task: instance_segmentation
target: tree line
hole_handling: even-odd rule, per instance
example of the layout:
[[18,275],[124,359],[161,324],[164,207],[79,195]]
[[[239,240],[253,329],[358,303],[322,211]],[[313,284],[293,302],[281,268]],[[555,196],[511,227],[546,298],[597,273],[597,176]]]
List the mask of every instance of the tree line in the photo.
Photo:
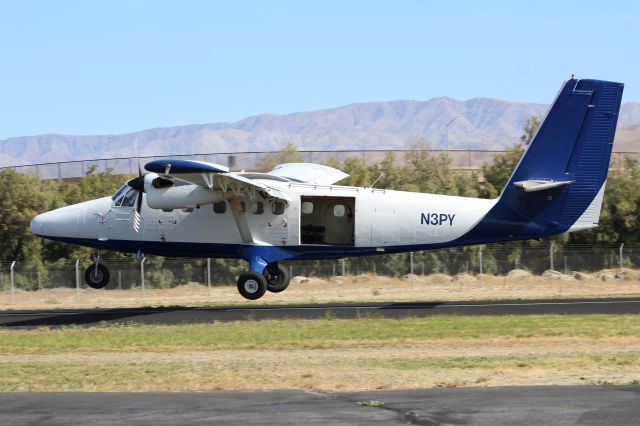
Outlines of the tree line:
[[[3,201],[0,211],[0,262],[20,261],[23,267],[46,271],[52,269],[69,267],[77,258],[89,263],[92,255],[92,250],[42,239],[31,234],[29,224],[34,215],[62,206],[110,195],[130,177],[112,174],[110,170],[98,173],[95,168],[90,168],[84,177],[70,180],[40,180],[37,176],[24,174],[8,169],[0,171],[0,196]],[[532,117],[524,127],[521,141],[512,148],[494,157],[492,162],[484,165],[479,171],[457,170],[452,167],[452,158],[445,153],[433,153],[425,141],[417,141],[402,159],[390,152],[380,162],[368,163],[357,156],[340,161],[333,157],[324,163],[344,171],[350,176],[338,184],[368,187],[375,183],[377,188],[485,198],[497,197],[540,124],[539,117]],[[636,160],[626,159],[622,167],[610,172],[598,228],[559,236],[549,240],[538,241],[534,240],[489,245],[484,249],[485,272],[501,272],[516,265],[527,266],[527,254],[554,245],[558,251],[571,245],[611,246],[623,243],[630,245],[639,243],[638,209],[640,205],[640,166]],[[477,268],[474,247],[414,253],[414,261],[426,272],[454,273]],[[407,254],[381,256],[380,258],[349,259],[350,270],[365,270],[374,261],[379,272],[398,276],[407,272]],[[276,153],[264,155],[259,162],[260,168],[267,172],[278,163],[303,161],[295,145],[287,143]],[[230,278],[244,267],[241,263],[227,260],[214,260],[214,267],[227,271]],[[309,274],[322,270],[322,262],[311,262]],[[146,262],[148,266],[161,266],[165,259],[159,257]],[[584,269],[593,269],[601,265],[593,265],[591,260],[585,260]],[[509,265],[501,266],[498,259],[508,259]],[[105,254],[116,258],[120,254]]]

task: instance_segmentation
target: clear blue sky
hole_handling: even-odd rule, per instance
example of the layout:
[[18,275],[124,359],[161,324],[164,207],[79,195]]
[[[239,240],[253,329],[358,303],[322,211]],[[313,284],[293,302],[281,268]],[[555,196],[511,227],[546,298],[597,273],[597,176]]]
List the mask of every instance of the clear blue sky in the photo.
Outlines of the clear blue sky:
[[121,133],[155,127],[208,122],[234,121],[256,113],[286,113],[334,107],[354,102],[407,99],[425,100],[442,95],[464,100],[478,96],[549,103],[564,79],[574,72],[577,76],[621,81],[626,84],[625,101],[640,101],[640,2],[630,1],[419,1],[415,0],[363,1],[170,1],[148,0],[99,1],[5,1],[0,6],[0,138],[47,133],[88,134]]

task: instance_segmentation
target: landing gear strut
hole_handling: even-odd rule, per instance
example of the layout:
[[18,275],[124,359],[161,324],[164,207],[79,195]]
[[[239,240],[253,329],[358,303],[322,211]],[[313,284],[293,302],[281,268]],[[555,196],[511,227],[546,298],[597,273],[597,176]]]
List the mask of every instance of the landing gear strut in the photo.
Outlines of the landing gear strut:
[[267,264],[262,273],[254,271],[248,271],[241,274],[238,280],[237,285],[239,293],[248,300],[256,300],[263,296],[267,290],[271,292],[280,292],[285,290],[288,286],[290,282],[290,275],[287,269],[275,263]]
[[95,259],[95,263],[87,268],[85,272],[85,280],[88,286],[95,289],[102,289],[108,284],[110,277],[109,269],[100,262],[100,257],[96,255]]

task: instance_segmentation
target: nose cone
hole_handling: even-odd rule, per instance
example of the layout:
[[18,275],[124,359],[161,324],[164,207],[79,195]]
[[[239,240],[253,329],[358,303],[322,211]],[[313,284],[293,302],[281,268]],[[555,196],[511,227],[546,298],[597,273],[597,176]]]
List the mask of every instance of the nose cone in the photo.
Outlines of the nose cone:
[[46,221],[45,217],[46,213],[45,213],[38,215],[32,219],[30,226],[32,233],[39,236],[44,235],[44,226]]
[[74,206],[68,206],[38,215],[32,219],[30,227],[32,232],[36,235],[44,237],[59,236],[63,236],[67,235],[72,236],[77,232],[78,228],[79,210]]

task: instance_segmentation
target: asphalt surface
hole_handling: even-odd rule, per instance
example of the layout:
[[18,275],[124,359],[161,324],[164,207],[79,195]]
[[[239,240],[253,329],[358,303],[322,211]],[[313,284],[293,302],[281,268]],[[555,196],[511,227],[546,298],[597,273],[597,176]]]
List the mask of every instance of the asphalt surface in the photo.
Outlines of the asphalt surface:
[[79,325],[91,325],[102,322],[115,323],[168,324],[195,323],[208,323],[220,321],[260,320],[290,318],[309,319],[330,317],[341,318],[357,318],[371,316],[394,318],[413,317],[421,317],[433,315],[512,315],[535,314],[640,314],[640,298],[592,299],[491,301],[455,302],[410,302],[277,305],[255,305],[208,307],[178,307],[98,309],[35,311],[0,311],[0,327],[25,327]]
[[280,425],[399,425],[403,424],[426,425],[598,425],[637,426],[640,422],[640,387],[622,386],[608,387],[517,387],[438,389],[333,393],[318,393],[299,391],[146,393],[0,393],[0,419],[4,426],[21,425],[200,425],[204,424],[249,425],[275,424]]

